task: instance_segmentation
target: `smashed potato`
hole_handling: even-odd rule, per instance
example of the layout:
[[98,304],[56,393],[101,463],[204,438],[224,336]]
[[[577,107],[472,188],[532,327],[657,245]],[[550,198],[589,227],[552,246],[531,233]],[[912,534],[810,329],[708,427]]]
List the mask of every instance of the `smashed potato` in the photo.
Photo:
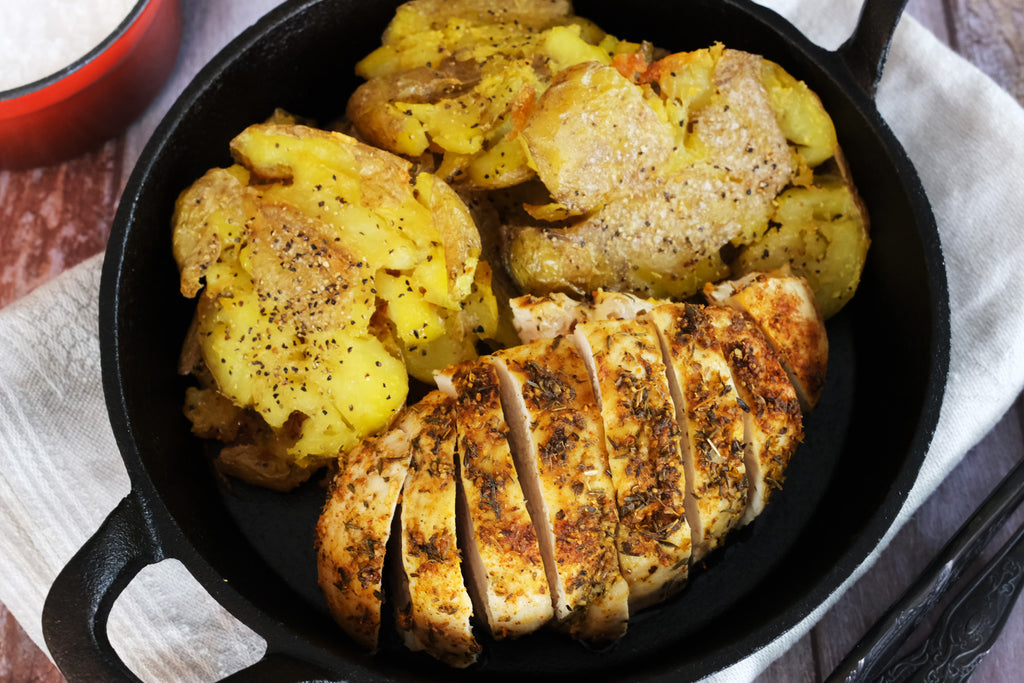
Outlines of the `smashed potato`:
[[[199,376],[201,387],[189,395],[186,411],[198,434],[214,434],[231,445],[221,457],[231,473],[257,483],[286,488],[334,458],[365,436],[385,426],[407,398],[409,375],[431,381],[433,370],[476,355],[475,342],[494,333],[497,315],[487,267],[478,268],[481,241],[464,203],[446,184],[426,172],[413,176],[408,162],[342,135],[298,125],[261,124],[249,127],[230,143],[237,165],[209,171],[178,197],[174,218],[173,244],[184,296],[199,296],[191,339],[183,354],[182,368]],[[249,414],[258,415],[274,435],[250,428],[241,436],[230,427]],[[211,390],[229,401],[234,410],[209,395]]]
[[[792,189],[824,190],[838,176],[855,199],[856,191],[845,173],[833,123],[815,93],[776,63],[717,44],[702,50],[670,54],[646,44],[619,40],[579,16],[567,1],[509,0],[504,2],[415,0],[400,7],[377,49],[356,66],[365,81],[349,102],[348,115],[359,136],[435,170],[462,193],[500,208],[501,262],[519,291],[540,294],[559,291],[581,296],[599,288],[681,299],[697,293],[704,283],[744,272],[778,225],[778,198]],[[864,258],[860,247],[837,252],[831,261],[854,261],[822,278],[811,277],[816,263],[793,254],[792,270],[825,287],[818,295],[841,305],[849,298],[828,292],[854,291]],[[856,200],[853,210],[842,215],[843,234],[868,244],[867,217]]]
[[866,257],[870,242],[861,217],[863,212],[849,186],[840,179],[823,179],[813,186],[789,188],[777,198],[777,207],[765,232],[740,252],[733,264],[733,270],[738,275],[787,267],[803,276],[811,286],[823,317],[828,318],[835,314],[853,297]]
[[[613,67],[583,65],[563,71],[537,103],[521,134],[538,170],[539,177],[568,216],[556,222],[506,220],[509,269],[524,290],[537,294],[558,291],[582,295],[600,288],[632,292],[656,298],[692,296],[707,279],[719,279],[729,273],[719,255],[722,245],[754,236],[767,223],[773,199],[790,180],[796,163],[766,98],[751,95],[760,93],[760,57],[721,49],[697,53],[696,57],[710,57],[704,83],[717,83],[712,94],[675,83],[676,74],[694,75],[678,55],[653,65],[646,77],[663,84],[656,92],[678,94],[669,98],[679,116],[692,109],[692,103],[680,99],[681,93],[707,103],[680,121],[667,121],[665,108],[654,109],[649,101],[664,104],[653,88],[643,89]],[[532,218],[542,218],[544,214],[525,207]]]
[[361,139],[437,168],[439,177],[465,188],[503,188],[523,182],[535,176],[524,149],[514,138],[521,114],[546,89],[555,73],[571,66],[592,61],[609,64],[616,54],[633,53],[650,47],[617,40],[586,20],[573,15],[568,0],[462,0],[455,2],[436,0],[414,0],[399,7],[383,38],[383,45],[357,64],[356,73],[367,80],[350,98],[347,113]]
[[[778,66],[758,56],[717,45],[707,49],[670,55],[649,65],[635,58],[607,67],[589,63],[562,71],[528,114],[520,136],[553,202],[543,207],[524,206],[525,214],[511,215],[504,221],[507,266],[523,290],[533,293],[561,292],[582,295],[601,287],[652,297],[687,298],[705,284],[745,270],[733,259],[737,249],[749,245],[748,254],[759,248],[779,210],[777,203],[784,192],[819,188],[815,169],[834,157],[838,148],[833,125],[814,94]],[[843,215],[866,234],[864,217],[856,208]],[[855,290],[859,268],[850,268],[840,289]],[[799,275],[812,265],[794,259],[789,263]],[[863,261],[863,254],[848,250],[835,256]]]

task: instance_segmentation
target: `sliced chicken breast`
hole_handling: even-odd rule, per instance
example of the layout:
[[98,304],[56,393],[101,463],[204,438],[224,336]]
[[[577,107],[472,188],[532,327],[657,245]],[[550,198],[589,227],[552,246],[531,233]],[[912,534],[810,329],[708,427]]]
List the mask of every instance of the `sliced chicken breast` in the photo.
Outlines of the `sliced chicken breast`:
[[386,546],[391,532],[392,522],[409,466],[412,440],[424,430],[425,408],[415,405],[407,408],[397,417],[392,428],[377,437],[366,439],[349,452],[331,483],[328,497],[316,525],[315,546],[317,556],[318,582],[325,595],[332,616],[353,639],[369,650],[375,650],[378,642],[383,595],[382,576]]
[[745,460],[749,485],[749,505],[741,524],[748,523],[761,512],[768,501],[772,491],[781,487],[790,458],[803,438],[802,417],[796,393],[772,348],[751,319],[744,314],[727,307],[707,306],[702,309],[712,332],[723,348],[744,408],[745,430]]
[[668,375],[684,445],[687,484],[686,511],[691,530],[693,546],[691,562],[699,561],[705,554],[720,545],[728,533],[739,525],[746,511],[748,498],[744,452],[744,413],[734,385],[729,364],[700,306],[685,304],[667,304],[655,308],[648,314],[661,335]]
[[571,338],[587,366],[601,413],[610,473],[615,491],[619,520],[617,539],[620,571],[629,585],[629,607],[634,612],[664,599],[685,585],[691,548],[690,528],[685,517],[685,474],[680,435],[657,332],[650,322],[630,320],[595,320],[577,325]]
[[453,667],[464,668],[475,663],[481,651],[471,627],[472,603],[463,579],[456,524],[456,502],[457,476],[455,464],[456,429],[454,399],[440,391],[433,391],[421,400],[424,429],[411,439],[411,465],[403,488],[401,510],[401,572],[398,578],[399,592],[405,599],[399,602],[396,621],[405,643],[411,650],[422,650]]
[[812,289],[804,278],[785,272],[753,273],[738,279],[704,287],[704,294],[709,302],[732,307],[749,315],[758,325],[776,352],[796,392],[803,411],[813,410],[819,399],[825,383],[829,348],[823,318]]
[[517,636],[537,630],[552,618],[553,606],[537,535],[530,517],[508,441],[509,428],[504,418],[496,369],[489,359],[482,359],[457,365],[437,377],[439,387],[456,398],[457,447],[461,492],[458,515],[470,593],[479,614],[483,615],[493,636],[498,639]]
[[[738,311],[747,304],[774,330],[782,353],[778,352],[752,316],[744,314],[741,319],[723,319],[720,311],[707,324],[717,322],[720,329],[704,335],[712,342],[717,335],[726,334],[717,341],[731,340],[728,349],[734,349],[742,338],[756,356],[745,364],[728,357],[728,377],[737,390],[744,421],[743,441],[744,465],[749,486],[748,505],[738,524],[745,525],[762,511],[772,489],[781,485],[784,468],[803,436],[799,402],[789,406],[788,397],[800,394],[799,386],[805,388],[807,403],[813,405],[820,391],[827,362],[827,337],[812,293],[803,281],[784,272],[774,272],[738,280],[736,285],[725,283],[716,289],[706,288],[705,296]],[[549,297],[533,297],[530,306],[519,306],[519,325],[532,330],[557,329],[572,330],[579,322],[640,316],[659,305],[668,306],[661,315],[668,315],[673,305],[630,295],[597,291],[589,299],[572,306],[571,299],[560,294],[549,295],[559,301],[557,308],[545,302]],[[694,544],[703,538],[703,531],[691,527]],[[697,306],[694,311],[718,311],[719,304],[706,307]],[[782,354],[791,359],[792,372],[786,372]],[[730,301],[734,290],[741,294],[748,287],[751,292]],[[696,557],[703,555],[709,548],[695,549]],[[545,325],[536,325],[537,316],[543,316]],[[775,367],[783,368],[784,377],[779,377]],[[681,429],[686,432],[687,421],[681,421]],[[775,296],[783,300],[777,305],[772,302]]]
[[600,410],[593,393],[587,368],[571,342],[562,336],[496,352],[494,357],[502,382],[502,401],[510,427],[513,451],[545,559],[556,615],[562,628],[575,638],[596,642],[610,641],[625,634],[628,618],[628,586],[620,573],[616,543],[617,517],[614,488],[603,443]]

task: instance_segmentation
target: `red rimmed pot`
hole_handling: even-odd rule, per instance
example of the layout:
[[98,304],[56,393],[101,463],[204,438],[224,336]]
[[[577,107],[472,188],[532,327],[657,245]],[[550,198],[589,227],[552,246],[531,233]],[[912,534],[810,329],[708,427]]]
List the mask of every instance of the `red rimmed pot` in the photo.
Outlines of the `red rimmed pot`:
[[386,628],[378,655],[363,653],[332,621],[316,582],[313,528],[325,495],[317,481],[286,495],[221,481],[211,472],[206,444],[193,437],[181,408],[187,381],[176,373],[178,354],[195,306],[181,296],[170,244],[170,220],[177,195],[210,167],[231,164],[227,143],[249,124],[265,119],[278,107],[325,122],[338,116],[358,82],[351,67],[375,47],[397,4],[396,0],[291,0],[251,27],[213,59],[175,103],[143,152],[120,202],[105,259],[100,295],[100,330],[104,388],[112,427],[133,486],[131,492],[59,575],[46,601],[43,622],[47,646],[68,680],[115,681],[134,679],[106,638],[106,621],[114,600],[142,567],[169,557],[179,559],[212,596],[267,641],[267,656],[230,678],[237,681],[539,680],[694,680],[716,672],[762,648],[806,618],[855,572],[890,529],[917,477],[938,420],[949,360],[949,312],[946,276],[936,223],[914,167],[875,107],[874,90],[903,1],[868,0],[849,41],[835,52],[819,48],[778,15],[748,0],[651,0],[626,7],[616,0],[577,0],[575,10],[623,39],[646,39],[672,50],[694,50],[720,40],[727,46],[763,54],[808,83],[828,108],[872,221],[873,243],[858,294],[829,324],[830,370],[822,401],[808,418],[806,439],[789,467],[786,485],[759,518],[710,556],[682,594],[631,619],[629,633],[612,647],[596,653],[548,631],[500,644],[485,640],[485,662],[460,672],[406,649]]
[[121,132],[141,114],[162,88],[174,65],[182,37],[182,21],[179,0],[139,0],[112,33],[97,46],[68,66],[42,79],[0,93],[0,169],[23,169],[56,163],[89,151]]

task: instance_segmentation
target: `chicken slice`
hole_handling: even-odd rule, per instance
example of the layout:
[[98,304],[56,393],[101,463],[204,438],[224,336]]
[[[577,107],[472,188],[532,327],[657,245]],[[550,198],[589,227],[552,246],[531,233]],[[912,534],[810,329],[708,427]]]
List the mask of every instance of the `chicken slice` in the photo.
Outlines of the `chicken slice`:
[[403,489],[400,515],[402,535],[401,566],[396,591],[403,599],[399,600],[396,621],[405,643],[411,650],[422,650],[453,667],[464,668],[477,661],[481,648],[473,635],[470,619],[474,609],[463,579],[456,527],[456,498],[457,480],[455,466],[456,425],[453,398],[440,391],[433,391],[418,403],[423,412],[423,430],[411,439],[411,464]]
[[733,382],[730,367],[709,323],[704,316],[702,307],[688,304],[667,304],[654,308],[649,315],[660,333],[679,424],[684,435],[685,469],[687,484],[686,511],[691,530],[693,546],[691,562],[699,561],[705,554],[721,544],[727,534],[738,526],[746,510],[748,497],[744,456],[744,412]]
[[749,505],[741,524],[747,524],[763,510],[773,490],[781,487],[790,458],[803,438],[802,418],[796,393],[772,348],[749,317],[730,308],[706,305],[702,310],[714,336],[718,339],[728,361],[744,409],[745,431],[745,459],[749,488]]
[[600,413],[584,362],[567,339],[559,337],[496,352],[494,358],[501,377],[502,401],[511,430],[513,451],[543,552],[557,618],[562,628],[577,639],[603,643],[625,635],[628,618],[628,587],[620,572],[615,540],[617,521],[614,490],[602,441]]
[[383,595],[382,579],[385,551],[395,511],[408,470],[411,454],[411,440],[424,429],[424,408],[414,405],[403,410],[390,430],[361,442],[342,459],[340,470],[331,482],[329,494],[316,526],[315,546],[317,555],[318,582],[326,597],[331,614],[343,629],[359,644],[372,651],[377,648]]
[[[745,364],[739,362],[744,350],[740,347],[737,358],[728,357],[728,366],[717,363],[720,373],[737,389],[744,420],[743,438],[744,466],[749,485],[747,508],[738,524],[745,525],[762,511],[772,489],[780,486],[790,457],[802,438],[802,422],[798,401],[791,403],[790,398],[797,395],[794,386],[807,386],[809,398],[819,392],[827,361],[827,338],[819,315],[812,317],[811,310],[816,310],[815,299],[799,278],[774,273],[759,279],[739,280],[754,288],[744,301],[759,299],[753,306],[762,318],[770,319],[777,308],[773,324],[778,330],[779,344],[796,370],[792,381],[782,369],[780,358],[750,317],[723,319],[718,306],[695,307],[693,312],[712,311],[720,329],[704,334],[712,342],[714,337],[731,345],[722,348],[735,350],[743,339],[753,354]],[[656,300],[598,290],[586,301],[576,302],[563,294],[523,297],[512,301],[518,327],[525,333],[540,335],[555,330],[571,330],[578,323],[613,318],[629,319],[660,306]],[[703,555],[709,548],[697,549],[705,535],[689,517],[696,557]],[[723,285],[721,289],[705,294],[716,299],[728,297],[734,285]],[[662,303],[661,322],[666,325],[677,305]],[[791,310],[795,321],[787,322],[782,311]],[[776,305],[771,300],[777,296],[787,300]],[[689,421],[680,419],[680,425],[683,429]],[[691,501],[690,510],[693,515],[695,502]]]
[[593,319],[602,320],[633,320],[639,315],[650,310],[662,302],[654,299],[644,298],[628,293],[598,289],[591,294],[593,313]]
[[461,494],[458,513],[459,533],[463,543],[470,594],[495,638],[514,637],[537,630],[552,618],[553,606],[537,535],[530,517],[508,442],[509,429],[502,411],[497,371],[487,358],[456,365],[437,376],[438,387],[456,398],[457,451],[460,465]]
[[679,430],[657,332],[650,322],[630,320],[595,320],[577,325],[571,337],[588,368],[602,416],[604,440],[618,507],[619,522],[617,540],[620,569],[629,586],[629,607],[633,612],[664,599],[685,585],[691,548],[690,528],[685,517],[685,477]]
[[704,295],[709,302],[729,306],[746,313],[756,322],[776,352],[796,392],[803,411],[813,410],[819,400],[825,381],[829,349],[823,318],[812,289],[804,278],[780,271],[766,273],[752,273],[739,279],[705,286]]

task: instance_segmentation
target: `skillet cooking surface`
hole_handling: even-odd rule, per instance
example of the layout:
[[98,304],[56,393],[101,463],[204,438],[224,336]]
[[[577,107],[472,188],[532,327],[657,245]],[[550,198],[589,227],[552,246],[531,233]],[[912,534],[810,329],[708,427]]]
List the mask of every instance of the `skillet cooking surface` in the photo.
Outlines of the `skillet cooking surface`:
[[363,656],[331,621],[317,585],[311,538],[325,490],[315,481],[290,494],[277,494],[232,481],[222,483],[210,471],[204,445],[192,436],[180,409],[187,380],[175,374],[176,358],[195,303],[179,295],[168,227],[176,195],[210,167],[229,165],[228,141],[249,124],[265,119],[277,106],[326,122],[342,113],[349,94],[359,83],[351,71],[356,61],[376,47],[397,2],[308,0],[285,5],[233,43],[200,74],[158,128],[130,182],[116,220],[105,265],[101,310],[104,380],[114,428],[135,490],[151,512],[151,530],[166,555],[180,558],[215,597],[269,641],[269,649],[298,653],[355,681],[411,677],[445,679],[564,675],[651,677],[673,671],[675,680],[709,674],[756,650],[800,621],[850,574],[886,532],[915,479],[938,413],[948,342],[945,282],[934,224],[915,174],[891,135],[835,55],[815,48],[774,15],[740,2],[706,0],[687,3],[685,14],[670,0],[625,6],[602,0],[578,0],[576,11],[622,39],[648,40],[674,51],[705,47],[713,42],[766,55],[812,87],[830,112],[872,220],[873,245],[858,296],[828,324],[831,352],[828,382],[819,408],[806,418],[807,438],[791,462],[785,487],[756,521],[708,558],[681,596],[632,618],[627,636],[603,652],[595,652],[558,635],[545,632],[510,643],[486,644],[484,665],[468,672],[456,672],[401,647],[385,622],[381,655]]

